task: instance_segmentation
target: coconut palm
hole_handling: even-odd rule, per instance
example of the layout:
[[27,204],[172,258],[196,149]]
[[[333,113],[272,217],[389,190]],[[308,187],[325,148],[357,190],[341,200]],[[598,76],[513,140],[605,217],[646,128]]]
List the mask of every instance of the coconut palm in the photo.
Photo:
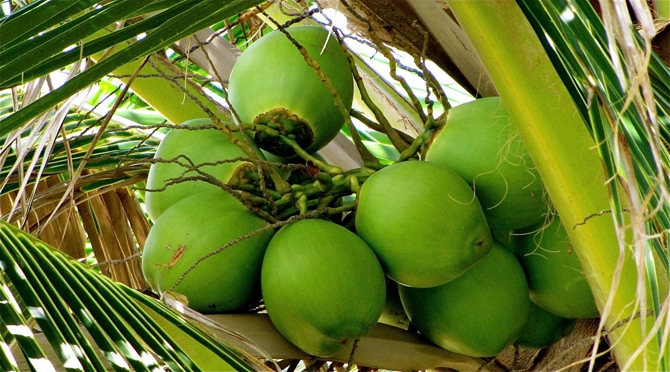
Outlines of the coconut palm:
[[[587,358],[593,368],[607,362],[611,345],[620,369],[667,369],[667,230],[670,226],[667,185],[670,112],[670,69],[651,49],[659,22],[670,17],[666,1],[654,3],[658,16],[654,21],[646,4],[633,0],[634,25],[628,10],[604,1],[598,15],[590,3],[580,0],[477,2],[456,0],[445,3],[421,0],[392,1],[382,10],[372,0],[315,2],[310,9],[300,1],[231,0],[222,2],[182,0],[160,1],[3,1],[4,18],[0,23],[0,208],[3,216],[0,227],[2,369],[9,370],[84,369],[256,370],[270,368],[295,369],[300,359],[306,368],[365,366],[394,369],[502,369],[527,365],[543,370]],[[327,164],[310,157],[318,167],[373,168],[415,156],[451,104],[456,101],[425,66],[431,58],[473,97],[500,95],[519,127],[520,135],[532,155],[553,204],[564,223],[589,281],[601,314],[600,322],[582,322],[578,351],[571,353],[516,352],[512,347],[493,360],[461,356],[433,347],[410,331],[381,328],[328,361],[315,359],[293,348],[275,332],[266,318],[249,314],[207,317],[186,308],[169,294],[157,300],[142,275],[139,257],[152,223],[142,210],[143,184],[160,140],[171,125],[206,116],[218,124],[231,122],[235,115],[227,104],[226,82],[239,51],[269,30],[287,26],[292,22],[328,22],[327,18],[311,18],[324,7],[336,8],[347,14],[352,33],[337,36],[363,39],[381,55],[389,71],[375,71],[359,56],[352,59],[361,78],[360,110],[350,114],[371,131],[349,125],[323,153]],[[411,70],[426,86],[410,87],[391,46],[408,52],[417,65]],[[392,358],[410,349],[414,357]],[[301,216],[299,208],[282,217]]]

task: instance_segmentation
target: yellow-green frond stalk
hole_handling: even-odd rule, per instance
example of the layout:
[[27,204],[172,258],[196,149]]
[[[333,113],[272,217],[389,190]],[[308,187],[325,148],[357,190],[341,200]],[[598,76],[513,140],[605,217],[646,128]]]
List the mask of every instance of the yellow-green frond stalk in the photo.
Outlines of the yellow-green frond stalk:
[[[601,159],[594,142],[575,105],[532,28],[515,2],[507,1],[474,1],[450,0],[449,5],[480,56],[511,116],[517,124],[519,132],[543,180],[549,195],[568,232],[593,292],[617,359],[622,366],[631,361],[630,370],[656,370],[659,347],[652,343],[638,355],[636,351],[649,333],[640,329],[639,319],[629,320],[634,314],[637,289],[637,277],[630,250],[617,235],[611,215],[610,197]],[[628,326],[618,327],[622,321]]]

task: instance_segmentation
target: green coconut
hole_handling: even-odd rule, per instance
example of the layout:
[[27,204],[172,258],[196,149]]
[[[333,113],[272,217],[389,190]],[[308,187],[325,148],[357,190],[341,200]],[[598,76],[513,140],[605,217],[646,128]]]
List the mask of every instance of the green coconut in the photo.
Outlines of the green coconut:
[[[187,157],[195,165],[218,162],[238,157],[246,157],[243,151],[228,138],[223,132],[213,128],[200,130],[176,129],[170,130],[160,144],[154,157],[166,160],[174,159],[181,155],[185,156],[177,160],[181,163],[189,164]],[[163,190],[145,192],[145,203],[147,214],[154,221],[173,204],[187,197],[203,191],[220,189],[217,186],[202,180],[194,180],[175,183],[170,181],[182,177],[190,177],[198,175],[196,171],[187,172],[184,166],[174,163],[155,163],[150,167],[146,188],[150,190]],[[237,168],[247,162],[239,161],[202,166],[198,169],[226,184]],[[186,126],[203,126],[212,124],[211,119],[195,119],[182,123]],[[263,155],[258,151],[259,157]],[[170,183],[166,188],[166,183]]]
[[[247,48],[238,59],[231,72],[228,89],[230,102],[244,124],[256,123],[266,125],[294,138],[300,146],[308,152],[316,152],[334,138],[344,124],[344,117],[335,104],[333,95],[324,84],[314,68],[307,64],[297,47],[280,31],[275,31],[266,35]],[[323,28],[318,26],[294,26],[286,30],[304,49],[317,64],[334,86],[347,112],[351,109],[354,91],[353,78],[347,58],[336,38]],[[262,148],[279,156],[293,156],[295,152],[276,138],[257,131],[255,135],[255,142]]]
[[488,253],[492,243],[492,238],[481,207],[472,190],[462,178],[446,167],[422,161],[409,161],[391,165],[373,174],[365,181],[358,195],[355,222],[357,234],[365,240],[376,253],[387,275],[396,282],[413,287],[432,287],[441,285],[457,278]]
[[573,248],[566,231],[557,215],[548,226],[528,230],[533,231],[521,235],[521,246],[523,254],[521,262],[527,274],[531,298],[537,305],[554,314],[566,318],[590,318],[600,316],[593,295],[576,253]]
[[399,286],[399,292],[404,307],[411,321],[420,333],[439,346],[450,351],[475,357],[487,357],[496,355],[517,340],[526,322],[529,311],[529,303],[528,288],[523,270],[516,257],[499,243],[495,241],[490,251],[485,257],[457,279],[441,286],[430,288],[414,288]]
[[[145,278],[154,291],[160,294],[170,291],[183,295],[191,308],[204,313],[214,313],[231,312],[242,308],[258,297],[260,280],[260,270],[264,253],[274,231],[269,230],[240,241],[211,256],[192,268],[196,261],[244,235],[266,226],[267,222],[251,212],[233,196],[221,190],[200,192],[176,203],[158,218],[148,235],[142,256],[142,267]],[[183,275],[183,279],[177,286],[173,287]]]
[[446,124],[433,140],[426,155],[426,160],[446,166],[452,169],[467,181],[474,189],[484,209],[489,225],[492,229],[515,229],[541,223],[549,207],[544,199],[543,186],[538,173],[528,152],[525,148],[517,131],[499,97],[488,97],[465,103],[450,109]]
[[325,220],[306,219],[298,221],[283,227],[277,232],[271,241],[264,258],[261,275],[262,292],[269,317],[280,333],[304,352],[321,357],[331,356],[355,340],[366,334],[376,323],[384,307],[385,297],[385,279],[382,269],[373,252],[358,236],[339,225]]
[[529,318],[520,335],[516,343],[522,348],[531,349],[542,349],[548,347],[558,341],[572,332],[576,324],[576,320],[560,317],[545,310],[530,301],[530,307]]

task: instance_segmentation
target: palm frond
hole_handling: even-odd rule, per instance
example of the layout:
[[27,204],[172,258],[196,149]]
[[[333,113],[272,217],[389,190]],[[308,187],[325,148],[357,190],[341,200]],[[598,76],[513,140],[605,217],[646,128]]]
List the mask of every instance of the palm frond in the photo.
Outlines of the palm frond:
[[[165,363],[172,370],[206,370],[212,368],[211,360],[193,353],[188,344],[177,342],[168,335],[145,308],[149,309],[164,321],[179,328],[199,346],[218,356],[222,362],[217,368],[230,368],[242,370],[254,370],[259,365],[252,366],[245,359],[187,322],[162,304],[111,280],[50,248],[26,233],[2,220],[0,228],[0,259],[3,264],[2,336],[6,346],[17,344],[25,355],[31,369],[42,370],[51,364],[35,337],[35,331],[43,332],[65,368],[77,370],[104,370],[104,365],[84,335],[80,325],[90,333],[109,364],[116,370],[143,370],[154,369]],[[7,352],[12,349],[7,346],[4,350],[3,367],[7,370],[18,370],[15,356]]]
[[[670,70],[650,48],[654,30],[649,9],[636,7],[637,19],[643,21],[639,31],[635,29],[627,10],[618,3],[604,3],[603,12],[604,25],[589,3],[582,1],[558,1],[539,3],[528,1],[520,1],[560,74],[565,85],[571,87],[571,94],[598,147],[608,178],[617,181],[608,183],[612,194],[612,208],[621,236],[632,234],[632,240],[623,243],[634,248],[638,275],[638,306],[641,314],[647,314],[647,297],[651,298],[652,310],[660,327],[656,339],[659,345],[664,343],[663,327],[667,293],[662,293],[658,283],[666,280],[670,275],[667,248],[667,232],[670,227],[670,197],[669,186],[670,156],[667,145],[670,139],[670,108],[667,97],[670,87]],[[668,369],[668,355],[661,354],[663,369]],[[659,272],[655,261],[659,261],[663,269]]]
[[[91,85],[115,69],[141,56],[145,56],[216,22],[259,3],[259,0],[237,0],[226,3],[181,1],[166,10],[171,16],[150,30],[122,34],[117,36],[114,44],[136,37],[145,32],[146,36],[119,52],[72,78],[68,82],[52,92],[47,94],[3,120],[3,124],[0,128],[0,138],[5,136],[39,115],[43,114],[69,97]],[[29,42],[36,39],[28,39],[21,50],[16,53],[23,56],[31,56],[38,61],[45,55],[49,56],[59,53],[68,53],[61,51],[81,39],[77,27],[84,27],[77,24],[73,28],[70,22],[56,29],[66,28],[69,33],[75,33],[79,38],[72,40],[53,37],[56,41],[43,43]],[[116,2],[109,9],[103,6],[101,12],[109,12],[110,19],[103,18],[111,24],[128,16],[144,8],[143,6],[138,7],[136,2],[130,1],[128,5],[120,8],[121,2]],[[2,65],[7,77],[11,78],[30,71],[31,64],[26,61],[27,66],[12,61],[10,66]],[[86,17],[81,23],[87,25],[92,30],[99,30],[98,21],[92,17]],[[7,34],[3,28],[4,22],[0,24],[0,33]],[[19,17],[29,17],[20,12]],[[184,5],[193,5],[183,9]],[[59,67],[52,67],[52,71]]]

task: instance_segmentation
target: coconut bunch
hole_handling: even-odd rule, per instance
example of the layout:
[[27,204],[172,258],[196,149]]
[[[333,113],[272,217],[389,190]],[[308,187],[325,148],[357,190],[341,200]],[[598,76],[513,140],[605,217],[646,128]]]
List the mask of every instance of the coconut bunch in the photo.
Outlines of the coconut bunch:
[[[464,103],[428,120],[424,132],[401,147],[397,161],[383,166],[358,137],[350,115],[356,87],[363,91],[353,60],[339,39],[339,34],[319,26],[295,26],[268,33],[245,50],[231,72],[228,97],[235,122],[222,122],[216,118],[195,119],[172,128],[161,143],[147,180],[146,209],[154,225],[146,241],[142,261],[144,275],[155,293],[173,298],[202,313],[226,313],[265,310],[279,332],[300,349],[319,358],[334,355],[368,333],[379,320],[393,324],[405,316],[424,337],[446,350],[474,357],[493,357],[512,344],[531,349],[547,347],[569,333],[578,318],[597,317],[595,302],[560,220],[552,211],[539,176],[500,98],[492,97]],[[346,126],[365,164],[347,171],[327,162],[317,153]],[[271,67],[270,74],[258,72]]]

